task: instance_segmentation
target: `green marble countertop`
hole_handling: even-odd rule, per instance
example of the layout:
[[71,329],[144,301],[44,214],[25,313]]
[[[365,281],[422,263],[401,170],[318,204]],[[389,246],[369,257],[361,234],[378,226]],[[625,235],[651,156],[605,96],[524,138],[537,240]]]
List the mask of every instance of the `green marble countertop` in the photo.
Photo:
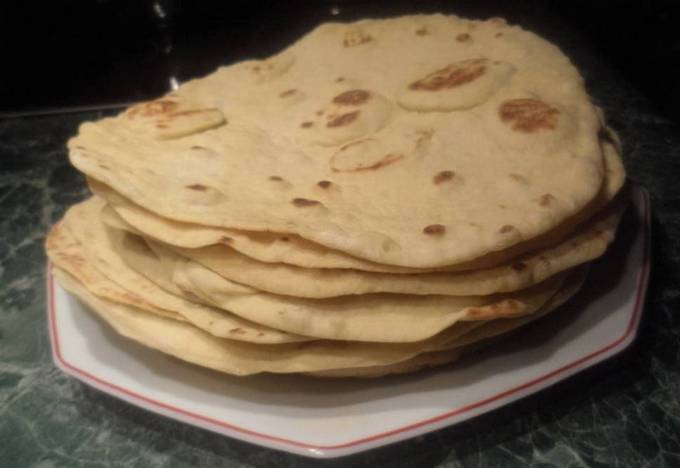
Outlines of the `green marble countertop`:
[[48,228],[62,215],[67,206],[87,196],[83,178],[68,164],[64,144],[82,122],[102,115],[95,112],[0,120],[0,386],[0,467],[189,466],[451,466],[574,466],[679,466],[680,458],[680,319],[674,316],[680,304],[680,134],[676,125],[658,116],[640,95],[579,42],[563,36],[559,43],[583,71],[596,102],[603,106],[611,124],[623,137],[625,162],[630,179],[649,189],[653,200],[653,277],[638,340],[625,353],[537,395],[468,422],[415,439],[338,460],[317,461],[249,445],[152,414],[101,393],[60,372],[52,363],[46,322],[45,257],[41,243]]

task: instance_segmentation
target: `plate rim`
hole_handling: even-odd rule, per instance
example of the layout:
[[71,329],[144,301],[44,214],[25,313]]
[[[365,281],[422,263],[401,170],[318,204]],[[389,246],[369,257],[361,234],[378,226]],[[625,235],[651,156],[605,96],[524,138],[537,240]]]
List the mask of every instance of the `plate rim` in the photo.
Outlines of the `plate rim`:
[[[159,401],[101,378],[65,360],[61,354],[60,341],[56,323],[55,289],[52,271],[52,263],[48,261],[46,274],[48,326],[53,362],[65,373],[95,388],[148,411],[249,443],[315,458],[332,458],[344,456],[400,441],[464,421],[453,421],[449,424],[442,424],[445,420],[468,413],[470,418],[497,408],[499,402],[508,404],[544,389],[584,369],[620,353],[632,343],[636,335],[647,290],[650,272],[651,234],[651,213],[649,192],[640,187],[634,187],[633,196],[642,202],[639,208],[643,214],[641,222],[643,241],[642,261],[637,280],[634,306],[624,333],[613,341],[565,365],[539,375],[521,384],[502,390],[489,397],[448,410],[440,414],[386,431],[337,444],[323,445],[296,440],[256,431]],[[481,410],[478,414],[473,410]]]

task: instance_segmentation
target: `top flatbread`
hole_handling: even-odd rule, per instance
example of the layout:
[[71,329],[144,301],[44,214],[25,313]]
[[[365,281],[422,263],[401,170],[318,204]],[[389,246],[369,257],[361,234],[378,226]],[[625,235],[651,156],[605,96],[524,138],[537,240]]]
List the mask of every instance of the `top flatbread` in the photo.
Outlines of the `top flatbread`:
[[533,34],[497,21],[478,22],[436,15],[322,25],[283,52],[267,60],[241,62],[184,85],[161,100],[136,106],[118,116],[82,125],[78,136],[69,142],[71,160],[77,168],[153,212],[180,221],[238,229],[295,233],[318,243],[374,262],[426,269],[465,262],[539,236],[585,208],[601,189],[604,168],[596,134],[601,124],[596,109],[590,103],[578,72],[558,49]]

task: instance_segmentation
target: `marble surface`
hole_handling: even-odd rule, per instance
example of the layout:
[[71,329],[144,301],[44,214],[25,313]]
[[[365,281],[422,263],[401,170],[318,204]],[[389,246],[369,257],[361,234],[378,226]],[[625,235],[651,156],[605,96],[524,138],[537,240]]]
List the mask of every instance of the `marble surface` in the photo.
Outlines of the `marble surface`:
[[603,106],[612,126],[624,137],[624,158],[630,179],[650,190],[654,214],[652,283],[639,337],[627,352],[549,390],[469,422],[402,443],[337,460],[322,462],[252,446],[160,417],[104,395],[61,373],[51,362],[45,312],[45,258],[41,242],[48,228],[62,215],[67,206],[87,196],[83,178],[68,164],[63,144],[82,121],[99,117],[102,113],[90,112],[0,121],[0,399],[0,467],[201,466],[273,467],[336,466],[508,466],[529,467],[680,466],[680,318],[675,316],[680,308],[680,138],[676,124],[658,117],[648,102],[575,37],[557,32],[551,37],[572,56],[586,77],[595,101]]

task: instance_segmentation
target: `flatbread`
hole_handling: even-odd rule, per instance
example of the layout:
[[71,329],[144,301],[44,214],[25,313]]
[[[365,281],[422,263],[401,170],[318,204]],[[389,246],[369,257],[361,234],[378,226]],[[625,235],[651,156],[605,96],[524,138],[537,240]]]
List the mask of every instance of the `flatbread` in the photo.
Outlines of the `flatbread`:
[[97,296],[109,300],[123,304],[133,306],[145,311],[157,314],[164,317],[180,321],[187,321],[182,315],[174,311],[158,307],[141,296],[125,289],[110,280],[96,269],[86,256],[80,244],[62,224],[55,224],[46,237],[45,246],[47,254],[54,265],[70,274],[82,284],[87,285],[87,289]]
[[192,249],[214,245],[223,245],[227,249],[233,249],[253,259],[268,263],[280,263],[314,269],[349,269],[374,272],[406,274],[413,274],[437,271],[457,271],[487,268],[509,261],[522,253],[553,245],[569,234],[572,229],[611,202],[622,187],[625,177],[625,172],[616,146],[614,133],[608,130],[606,138],[601,138],[605,167],[605,181],[601,193],[591,207],[578,214],[577,219],[570,219],[557,229],[547,233],[546,240],[539,245],[536,240],[528,241],[502,252],[464,264],[431,269],[417,269],[378,264],[357,258],[336,250],[332,250],[293,234],[266,232],[251,232],[185,223],[162,217],[131,202],[107,186],[93,179],[87,180],[93,192],[107,201],[108,207],[104,214],[104,221],[115,227],[128,230],[173,246]]
[[115,253],[114,245],[101,223],[87,217],[92,214],[86,207],[102,208],[102,201],[94,199],[74,206],[67,212],[60,225],[52,230],[47,241],[48,254],[55,264],[78,279],[83,286],[96,296],[109,301],[132,306],[164,316],[189,322],[214,336],[243,341],[266,344],[287,343],[309,341],[311,338],[285,332],[252,322],[218,308],[194,302],[173,294],[130,268]]
[[495,21],[470,21],[450,16],[432,15],[322,25],[280,54],[266,60],[241,62],[185,84],[163,99],[133,107],[121,115],[82,125],[78,135],[68,143],[71,162],[85,174],[106,184],[134,202],[168,219],[219,227],[262,232],[294,233],[321,245],[378,263],[419,268],[431,268],[465,263],[538,237],[586,209],[599,193],[605,178],[598,134],[601,123],[595,107],[590,103],[577,70],[557,48],[533,34]]
[[346,375],[348,368],[361,375],[361,368],[373,368],[372,373],[382,367],[396,364],[402,369],[407,361],[420,355],[452,346],[461,334],[448,330],[430,339],[421,342],[406,344],[355,343],[347,342],[321,341],[272,345],[262,345],[217,338],[191,325],[148,313],[136,308],[98,298],[92,294],[74,278],[56,267],[53,272],[61,285],[84,301],[90,309],[102,318],[120,334],[147,346],[192,363],[234,375],[249,375],[263,372],[284,373],[310,373],[345,369],[341,374]]
[[[383,342],[410,342],[424,340],[459,322],[490,320],[503,317],[515,317],[533,313],[558,290],[566,274],[561,274],[533,288],[515,293],[486,296],[423,296],[384,294],[374,294],[323,299],[306,299],[263,293],[245,295],[232,293],[231,288],[242,287],[192,261],[154,243],[152,247],[154,255],[145,249],[129,248],[120,250],[120,254],[129,266],[161,285],[170,280],[182,290],[249,320],[274,328],[306,336],[337,340]],[[137,243],[133,235],[127,234],[130,242]],[[158,275],[166,275],[164,279],[157,280]],[[155,267],[149,267],[154,262],[161,262]]]
[[321,298],[376,293],[390,293],[424,295],[444,295],[455,296],[484,295],[521,290],[539,283],[555,274],[594,259],[602,255],[614,237],[625,204],[619,202],[596,219],[581,228],[573,235],[554,247],[543,249],[516,259],[510,264],[491,268],[454,273],[430,273],[406,275],[375,273],[344,269],[310,269],[284,264],[275,264],[260,262],[223,246],[213,246],[194,249],[171,247],[174,251],[203,265],[231,281],[276,294],[310,298]]
[[573,272],[559,291],[537,312],[528,316],[512,319],[490,321],[467,332],[450,343],[445,344],[442,350],[426,352],[405,361],[393,364],[371,367],[340,369],[308,373],[316,377],[331,377],[335,378],[344,377],[374,378],[392,374],[402,374],[415,372],[427,368],[449,364],[456,361],[463,355],[472,353],[498,342],[497,338],[510,339],[506,335],[556,310],[564,304],[579,291],[585,280],[588,269],[582,267]]

